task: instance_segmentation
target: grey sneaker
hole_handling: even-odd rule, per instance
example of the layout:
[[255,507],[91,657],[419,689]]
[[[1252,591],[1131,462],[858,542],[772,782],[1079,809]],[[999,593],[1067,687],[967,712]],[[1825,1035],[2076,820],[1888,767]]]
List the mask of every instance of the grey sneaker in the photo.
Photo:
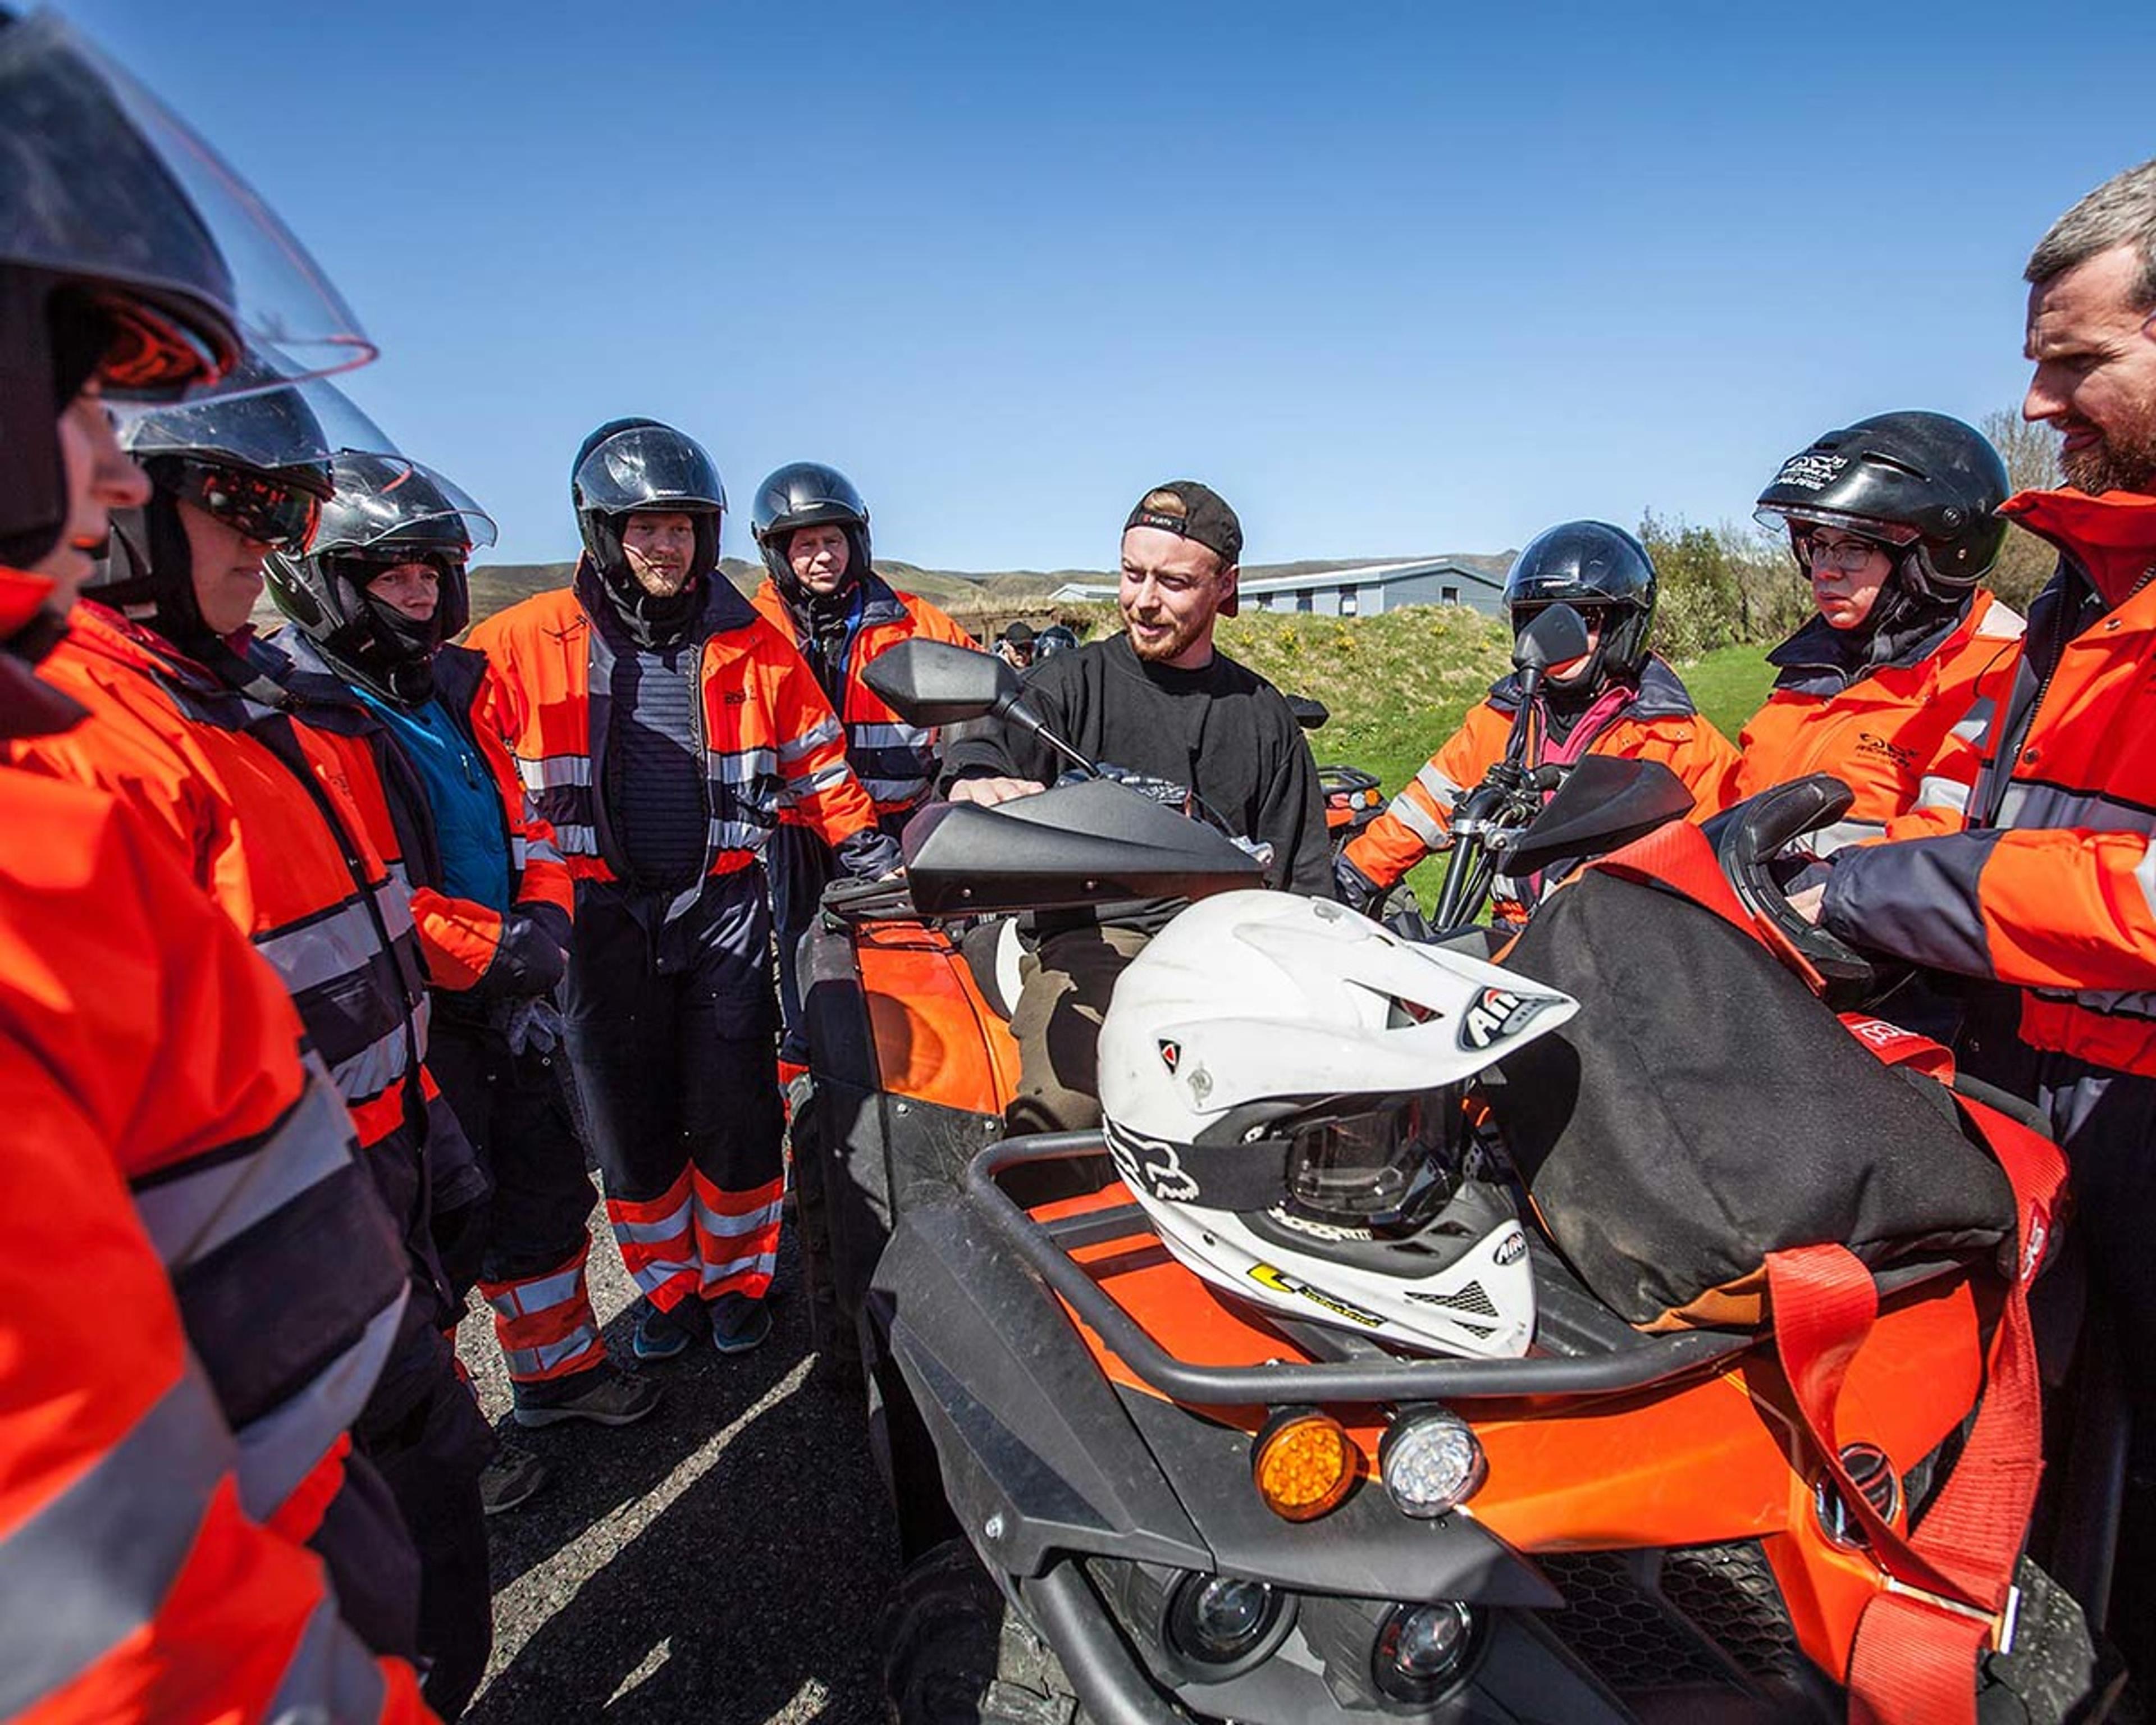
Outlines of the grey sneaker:
[[515,1509],[540,1491],[550,1479],[550,1471],[544,1461],[534,1453],[509,1441],[499,1441],[495,1454],[483,1469],[479,1482],[484,1512],[490,1517]]
[[727,1293],[710,1302],[709,1310],[714,1348],[721,1354],[743,1353],[761,1346],[771,1336],[772,1321],[764,1301],[737,1293]]
[[658,1407],[662,1394],[656,1384],[609,1364],[562,1381],[562,1389],[552,1384],[520,1386],[512,1416],[521,1426],[538,1427],[570,1420],[582,1420],[608,1426],[629,1425],[647,1417]]

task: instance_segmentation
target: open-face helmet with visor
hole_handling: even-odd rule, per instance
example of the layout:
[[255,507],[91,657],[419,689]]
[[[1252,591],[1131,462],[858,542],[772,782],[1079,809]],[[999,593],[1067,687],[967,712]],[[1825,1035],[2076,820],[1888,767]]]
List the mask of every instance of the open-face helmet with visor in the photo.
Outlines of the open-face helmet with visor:
[[[278,608],[333,661],[394,698],[423,697],[432,687],[426,669],[439,645],[460,634],[470,619],[467,562],[475,548],[495,542],[495,524],[478,504],[445,475],[401,455],[345,450],[332,459],[333,495],[323,508],[309,550],[273,553],[264,567],[269,590]],[[372,583],[388,570],[416,562],[432,568],[439,582],[439,598],[432,618],[418,624],[368,592]]]
[[2007,534],[2007,523],[1996,512],[2011,489],[2002,459],[1980,432],[1948,415],[1910,410],[1879,415],[1825,434],[1788,460],[1758,499],[1754,516],[1766,526],[1786,530],[1800,568],[1809,573],[1808,541],[1817,529],[1831,528],[1875,542],[1893,560],[1897,578],[1916,599],[1944,603],[1964,595],[1993,567]]
[[1491,1060],[1571,1018],[1576,1002],[1476,960],[1405,942],[1337,904],[1255,891],[1208,897],[1177,916],[1121,976],[1099,1039],[1099,1081],[1107,1142],[1125,1180],[1171,1253],[1207,1282],[1243,1300],[1417,1349],[1504,1358],[1524,1353],[1533,1335],[1535,1302],[1526,1237],[1507,1189],[1486,1176],[1464,1111],[1466,1086]]
[[783,594],[798,602],[808,596],[793,571],[788,553],[793,530],[812,525],[834,524],[844,531],[850,557],[844,584],[849,586],[872,567],[869,510],[856,488],[841,472],[824,464],[804,461],[784,465],[766,478],[757,488],[752,514],[752,529],[765,567]]
[[275,354],[276,376],[289,379],[363,363],[374,350],[307,254],[218,155],[135,80],[50,13],[18,18],[0,12],[0,562],[28,567],[52,549],[68,520],[67,490],[55,417],[93,377],[116,401],[263,386],[259,377],[234,377],[244,341]]
[[699,581],[716,571],[726,497],[722,480],[707,451],[683,433],[650,418],[629,418],[608,422],[588,435],[572,467],[572,497],[585,549],[606,578],[619,584],[630,579],[621,536],[628,516],[644,512],[685,513],[695,522],[696,556],[690,578]]
[[1540,610],[1557,603],[1569,604],[1590,622],[1599,621],[1602,631],[1585,681],[1636,680],[1647,657],[1658,588],[1657,573],[1644,546],[1626,531],[1603,521],[1581,521],[1560,524],[1537,536],[1518,554],[1507,578],[1502,595],[1516,637]]

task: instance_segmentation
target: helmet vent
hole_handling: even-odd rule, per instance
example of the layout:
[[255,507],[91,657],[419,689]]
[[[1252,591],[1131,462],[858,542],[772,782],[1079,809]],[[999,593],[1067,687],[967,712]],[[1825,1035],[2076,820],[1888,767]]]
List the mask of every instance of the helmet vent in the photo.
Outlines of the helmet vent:
[[1425,1302],[1455,1311],[1491,1317],[1500,1316],[1497,1308],[1479,1281],[1468,1282],[1464,1287],[1448,1293],[1424,1293],[1417,1296]]

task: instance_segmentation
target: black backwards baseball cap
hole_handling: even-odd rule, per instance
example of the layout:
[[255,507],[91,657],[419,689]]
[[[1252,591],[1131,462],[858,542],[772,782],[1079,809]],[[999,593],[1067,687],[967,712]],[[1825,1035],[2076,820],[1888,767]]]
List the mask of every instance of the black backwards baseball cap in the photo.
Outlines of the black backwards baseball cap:
[[[1139,526],[1154,527],[1198,542],[1214,551],[1226,567],[1239,565],[1243,546],[1243,531],[1235,511],[1213,489],[1196,480],[1174,480],[1151,490],[1142,496],[1127,516],[1123,531]],[[1234,616],[1237,614],[1239,595],[1232,592],[1219,608],[1222,614]]]

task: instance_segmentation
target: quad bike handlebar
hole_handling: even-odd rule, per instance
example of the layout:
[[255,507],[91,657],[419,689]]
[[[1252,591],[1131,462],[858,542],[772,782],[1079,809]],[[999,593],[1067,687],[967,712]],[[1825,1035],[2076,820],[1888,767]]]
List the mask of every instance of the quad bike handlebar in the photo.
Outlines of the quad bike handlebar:
[[1845,1004],[1870,994],[1878,982],[1875,965],[1839,938],[1798,914],[1771,870],[1774,860],[1793,839],[1838,820],[1854,800],[1850,786],[1829,774],[1815,773],[1763,791],[1732,810],[1717,832],[1714,848],[1722,871],[1745,910],[1770,929],[1821,977],[1831,1003]]

